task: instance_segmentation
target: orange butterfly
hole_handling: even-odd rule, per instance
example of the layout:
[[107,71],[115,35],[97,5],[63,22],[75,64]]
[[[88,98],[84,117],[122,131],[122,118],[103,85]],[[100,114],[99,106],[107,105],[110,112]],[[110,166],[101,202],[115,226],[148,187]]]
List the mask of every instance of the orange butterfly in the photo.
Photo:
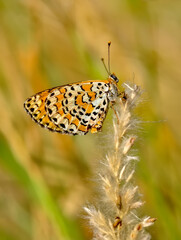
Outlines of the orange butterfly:
[[69,84],[48,89],[38,93],[30,97],[25,101],[24,106],[25,109],[35,122],[36,122],[41,126],[46,128],[52,131],[58,132],[63,134],[76,135],[84,135],[90,131],[91,133],[95,133],[101,130],[108,109],[109,103],[114,103],[119,94],[119,92],[117,87],[118,79],[114,73],[112,75],[110,72],[110,46],[111,42],[108,42],[108,70],[106,67],[103,58],[102,60],[105,67],[109,75],[107,80],[91,80]]

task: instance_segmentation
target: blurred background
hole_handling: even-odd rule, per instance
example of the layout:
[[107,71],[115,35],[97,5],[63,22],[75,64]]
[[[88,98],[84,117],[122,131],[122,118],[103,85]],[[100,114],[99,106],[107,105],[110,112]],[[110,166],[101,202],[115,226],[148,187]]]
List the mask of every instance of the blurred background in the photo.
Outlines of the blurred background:
[[94,201],[95,193],[96,170],[106,148],[107,134],[112,118],[112,110],[110,110],[103,127],[103,132],[95,135],[78,136],[74,137],[53,133],[41,128],[30,119],[23,109],[23,103],[26,98],[44,89],[64,84],[91,79],[107,79],[107,74],[100,60],[103,56],[107,62],[107,42],[111,40],[111,71],[116,73],[120,80],[119,88],[124,81],[133,82],[141,86],[144,91],[143,100],[137,109],[136,115],[142,122],[137,132],[139,137],[135,147],[134,151],[140,158],[136,171],[135,181],[138,185],[145,205],[140,209],[140,217],[146,215],[157,218],[155,225],[149,229],[153,239],[166,240],[181,239],[181,150],[180,146],[181,132],[180,96],[181,86],[181,2],[168,0],[116,0],[112,1],[98,0],[0,0],[0,135],[0,239],[15,240],[49,240],[70,239],[79,240],[92,239],[91,231],[84,217],[83,206],[89,202]]

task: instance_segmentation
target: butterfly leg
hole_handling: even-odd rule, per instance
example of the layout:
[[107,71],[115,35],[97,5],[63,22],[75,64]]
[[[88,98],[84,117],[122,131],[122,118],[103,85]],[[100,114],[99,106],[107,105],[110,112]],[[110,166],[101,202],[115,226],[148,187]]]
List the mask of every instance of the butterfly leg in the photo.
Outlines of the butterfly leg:
[[120,92],[118,96],[122,99],[123,102],[126,102],[128,98],[127,93],[126,95],[125,91],[121,91],[123,92]]
[[[125,103],[126,102],[128,97],[127,96],[125,92],[126,91],[123,91],[119,93],[118,96],[119,97],[121,98],[123,103]],[[118,124],[119,124],[119,120],[117,112],[115,108],[114,107],[115,101],[112,101],[110,102],[111,106],[110,107],[112,108],[117,119]]]

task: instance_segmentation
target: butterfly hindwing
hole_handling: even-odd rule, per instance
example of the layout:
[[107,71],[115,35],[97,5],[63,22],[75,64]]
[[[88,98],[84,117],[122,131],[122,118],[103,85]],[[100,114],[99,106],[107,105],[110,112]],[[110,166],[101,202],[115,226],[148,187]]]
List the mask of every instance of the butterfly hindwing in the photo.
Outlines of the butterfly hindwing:
[[101,129],[107,111],[109,100],[108,102],[107,93],[109,89],[108,83],[103,82],[99,81],[85,81],[87,82],[76,83],[64,86],[51,90],[45,102],[45,108],[50,120],[59,128],[61,129],[63,133],[66,133],[74,135],[79,134],[79,135],[86,134],[89,130],[92,132],[96,132]]
[[26,100],[24,104],[25,109],[29,113],[33,120],[43,127],[47,128],[47,129],[65,134],[76,135],[83,135],[89,132],[95,133],[100,130],[101,130],[104,119],[105,119],[109,103],[108,95],[110,92],[110,82],[107,80],[100,81],[99,80],[95,81],[88,81],[75,83],[49,89],[36,94]]

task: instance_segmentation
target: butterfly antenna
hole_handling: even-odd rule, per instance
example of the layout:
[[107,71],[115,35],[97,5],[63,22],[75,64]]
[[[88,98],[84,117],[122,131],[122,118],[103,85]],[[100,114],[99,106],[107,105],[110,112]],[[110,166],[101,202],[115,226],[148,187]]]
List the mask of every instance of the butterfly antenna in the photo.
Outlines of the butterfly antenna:
[[106,65],[104,61],[104,58],[101,58],[101,62],[102,61],[105,68],[109,76],[111,74],[110,71],[110,49],[111,41],[109,41],[108,44],[108,67],[107,69]]
[[108,41],[108,70],[110,76],[110,49],[111,41]]
[[109,76],[110,74],[107,67],[106,66],[104,59],[105,58],[101,58],[101,62],[102,61],[107,73],[108,73]]

